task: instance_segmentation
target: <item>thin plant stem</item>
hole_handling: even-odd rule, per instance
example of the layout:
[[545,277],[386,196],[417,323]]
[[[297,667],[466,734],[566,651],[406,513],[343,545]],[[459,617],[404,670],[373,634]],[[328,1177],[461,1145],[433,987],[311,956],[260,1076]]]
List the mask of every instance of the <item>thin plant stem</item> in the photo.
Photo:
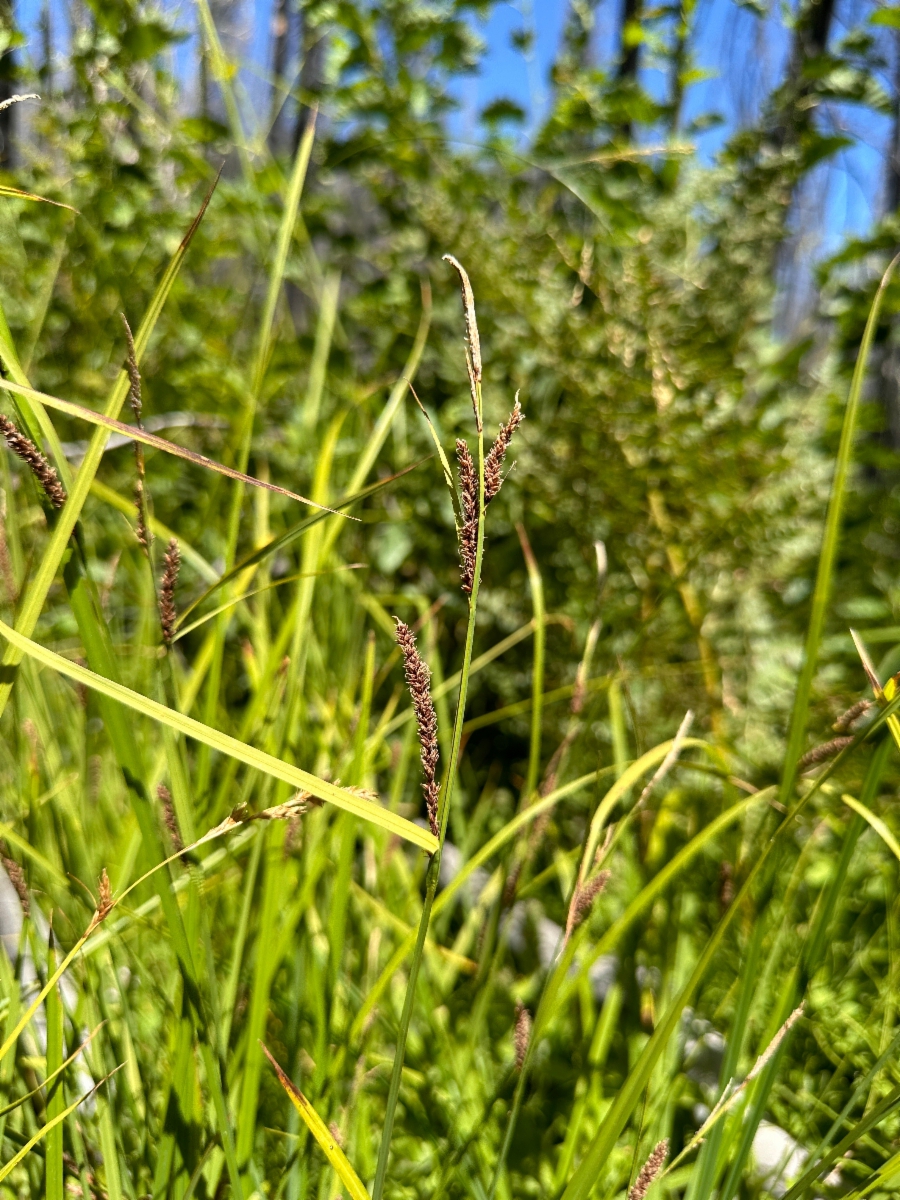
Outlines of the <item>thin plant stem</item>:
[[425,882],[425,897],[413,953],[401,1017],[372,1194],[372,1200],[381,1200],[389,1155],[409,1028],[415,996],[418,975],[424,951],[440,869],[440,861],[457,774],[474,643],[477,605],[480,584],[484,543],[484,448],[481,382],[476,384],[477,405],[478,473],[479,501],[475,569],[472,590],[470,594],[466,638],[451,748],[451,756],[447,765],[438,805],[439,844],[427,867]]

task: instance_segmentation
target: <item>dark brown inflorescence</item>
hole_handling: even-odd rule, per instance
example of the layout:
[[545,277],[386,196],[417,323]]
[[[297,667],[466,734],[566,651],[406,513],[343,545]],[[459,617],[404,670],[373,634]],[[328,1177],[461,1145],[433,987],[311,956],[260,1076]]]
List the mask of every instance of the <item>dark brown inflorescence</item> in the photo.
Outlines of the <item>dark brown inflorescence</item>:
[[27,916],[30,912],[30,896],[24,871],[21,865],[7,855],[4,847],[0,852],[0,860],[12,885],[18,896],[23,912]]
[[506,453],[515,432],[523,419],[520,403],[517,397],[508,421],[500,426],[499,433],[485,459],[485,505],[489,504],[499,491],[503,481],[501,472]]
[[846,733],[857,719],[866,713],[874,706],[873,701],[866,699],[862,699],[847,710],[835,721],[833,727],[836,733]]
[[405,676],[415,712],[424,778],[423,789],[431,831],[435,836],[439,836],[438,815],[439,786],[436,779],[439,756],[437,718],[430,692],[431,672],[418,652],[414,632],[403,622],[396,618],[396,638],[403,655]]
[[464,592],[471,594],[474,584],[477,554],[478,520],[478,478],[474,462],[466,442],[459,438],[456,445],[461,499],[461,512],[462,522],[459,531],[459,543],[461,566],[461,584]]
[[799,761],[798,766],[801,770],[828,760],[836,755],[854,741],[853,736],[842,736],[830,740],[809,750]]
[[169,833],[176,852],[180,853],[184,848],[177,821],[172,794],[167,786],[160,783],[157,787],[157,795],[162,805],[164,822]]
[[589,912],[597,896],[604,890],[611,874],[609,870],[601,870],[595,877],[577,885],[570,906],[567,923],[566,936],[567,940]]
[[657,1144],[649,1157],[642,1167],[633,1185],[628,1194],[628,1200],[643,1200],[650,1188],[662,1169],[669,1151],[669,1144],[668,1139],[664,1139]]
[[20,432],[15,423],[4,415],[0,415],[0,430],[10,450],[20,458],[30,469],[54,508],[61,509],[67,501],[67,494],[54,469],[46,458],[33,442]]
[[177,541],[174,537],[169,542],[164,560],[164,570],[160,588],[159,607],[163,638],[167,646],[171,645],[174,638],[177,617],[174,594],[180,566],[181,558]]

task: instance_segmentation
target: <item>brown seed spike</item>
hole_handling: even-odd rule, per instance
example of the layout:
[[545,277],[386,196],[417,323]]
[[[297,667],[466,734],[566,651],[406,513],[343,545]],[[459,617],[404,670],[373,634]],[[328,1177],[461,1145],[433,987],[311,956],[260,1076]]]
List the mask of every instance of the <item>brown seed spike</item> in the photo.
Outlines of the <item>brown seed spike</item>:
[[12,885],[18,896],[24,916],[28,916],[30,912],[30,896],[24,871],[21,865],[4,853],[0,853],[0,860]]
[[516,1003],[516,1016],[514,1037],[515,1059],[516,1070],[521,1071],[526,1057],[531,1036],[532,1022],[530,1014],[520,1001]]
[[463,439],[458,439],[456,446],[458,462],[462,523],[458,533],[461,565],[462,590],[471,595],[474,584],[477,554],[478,520],[478,478],[473,460],[467,444]]
[[98,901],[96,917],[97,922],[103,921],[111,909],[113,904],[112,897],[112,891],[105,866],[98,881]]
[[174,594],[180,566],[181,558],[177,540],[173,538],[169,542],[164,560],[164,570],[160,588],[159,607],[163,638],[167,646],[171,645],[174,639],[177,614],[174,598]]
[[843,736],[834,738],[827,742],[814,747],[801,757],[797,767],[801,770],[828,760],[854,742],[853,736]]
[[173,797],[167,786],[160,783],[157,787],[157,795],[163,807],[163,820],[171,837],[174,848],[179,854],[183,849],[183,842],[181,838],[174,807]]
[[633,1185],[628,1194],[628,1200],[643,1200],[650,1188],[662,1169],[669,1151],[669,1144],[668,1139],[663,1139],[656,1146],[642,1167]]
[[403,655],[405,675],[416,719],[423,771],[423,789],[431,833],[439,837],[438,812],[439,787],[436,778],[439,756],[438,729],[435,709],[430,692],[431,674],[427,665],[420,656],[413,631],[402,621],[396,618],[396,638]]
[[10,450],[28,466],[37,480],[52,506],[58,510],[63,507],[67,499],[67,494],[54,469],[46,458],[33,442],[20,432],[15,423],[4,415],[0,415],[0,430]]
[[612,873],[608,870],[602,870],[592,879],[577,885],[570,904],[565,935],[566,941],[590,911],[596,898],[605,888]]
[[485,507],[497,495],[503,482],[501,472],[506,453],[515,432],[523,419],[520,403],[517,395],[514,407],[506,424],[500,426],[499,433],[485,459]]

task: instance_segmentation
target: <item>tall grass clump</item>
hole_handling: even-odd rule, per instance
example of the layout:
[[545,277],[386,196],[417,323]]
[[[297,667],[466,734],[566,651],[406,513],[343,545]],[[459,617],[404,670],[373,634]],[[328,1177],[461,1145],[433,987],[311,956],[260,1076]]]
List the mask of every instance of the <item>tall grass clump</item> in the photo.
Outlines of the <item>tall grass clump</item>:
[[[890,800],[900,733],[896,677],[869,656],[880,630],[855,633],[854,694],[829,696],[820,658],[836,582],[868,361],[894,263],[875,297],[847,397],[819,540],[818,569],[777,775],[732,734],[704,621],[691,625],[704,706],[651,662],[652,723],[623,653],[603,632],[609,556],[627,551],[588,540],[593,607],[578,618],[552,609],[554,560],[532,536],[535,478],[556,471],[554,430],[497,373],[466,266],[452,254],[425,257],[398,341],[377,368],[356,359],[348,308],[360,302],[302,231],[318,116],[311,108],[287,171],[256,170],[245,146],[238,177],[206,178],[141,311],[90,310],[113,350],[95,374],[62,378],[39,313],[25,354],[9,297],[0,323],[2,482],[0,1002],[0,1186],[8,1196],[209,1197],[602,1197],[873,1196],[890,1194],[900,1173],[897,1002],[897,836]],[[202,377],[193,346],[178,346],[179,315],[205,302],[191,290],[203,278],[230,313],[236,348],[217,378]],[[669,550],[673,603],[698,613],[667,497],[655,490],[647,501]],[[239,266],[215,259],[208,223],[224,229],[251,196]],[[514,553],[525,620],[495,638]],[[518,695],[505,704],[485,685],[516,652]],[[437,571],[418,569],[407,526],[427,524]],[[530,464],[527,489],[511,471],[518,456]],[[828,729],[814,701],[842,708]],[[192,405],[167,409],[169,387]],[[431,403],[438,382],[452,400]]]

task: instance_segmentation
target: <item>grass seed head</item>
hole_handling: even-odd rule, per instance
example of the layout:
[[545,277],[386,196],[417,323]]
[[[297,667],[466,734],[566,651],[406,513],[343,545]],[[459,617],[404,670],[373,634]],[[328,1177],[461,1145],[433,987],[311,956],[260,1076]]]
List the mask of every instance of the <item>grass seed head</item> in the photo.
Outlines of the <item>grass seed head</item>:
[[798,766],[801,770],[821,763],[835,756],[854,741],[853,736],[841,736],[812,748],[799,759]]
[[167,646],[171,645],[174,638],[177,615],[174,596],[180,566],[181,558],[177,540],[173,537],[168,545],[164,561],[164,570],[160,588],[159,607],[163,638]]
[[0,414],[0,430],[10,450],[29,467],[53,507],[59,511],[67,501],[67,494],[54,469],[44,455],[32,441],[20,432],[15,423],[4,415]]
[[532,1026],[532,1021],[529,1011],[518,1001],[516,1007],[516,1015],[514,1036],[515,1058],[516,1071],[520,1071],[524,1063],[530,1041]]
[[0,853],[0,861],[19,899],[24,915],[28,916],[30,912],[30,896],[24,871],[21,865],[4,853]]
[[174,804],[172,794],[166,785],[160,783],[157,787],[157,795],[162,805],[163,817],[166,827],[171,837],[174,848],[179,854],[183,849],[183,841],[181,837],[174,808]]
[[98,885],[98,900],[96,918],[98,923],[104,920],[112,908],[113,904],[112,891],[105,866],[99,878]]
[[489,504],[499,491],[502,484],[502,466],[513,435],[523,419],[520,403],[517,395],[513,409],[507,422],[501,425],[498,434],[485,459],[485,505]]
[[471,595],[474,584],[477,554],[478,518],[478,478],[474,462],[467,443],[462,439],[458,439],[456,444],[461,502],[461,511],[462,523],[458,533],[461,568],[461,585],[464,592]]
[[436,712],[430,693],[431,673],[418,651],[414,634],[410,627],[396,617],[396,639],[403,655],[405,676],[413,704],[416,719],[423,771],[423,789],[431,831],[435,836],[439,836],[438,815],[439,786],[436,779],[439,756],[438,732]]
[[643,1200],[650,1188],[662,1169],[669,1151],[669,1140],[664,1138],[656,1146],[642,1167],[633,1185],[628,1194],[628,1200]]
[[566,933],[566,940],[570,935],[578,927],[590,911],[596,898],[605,888],[611,875],[610,870],[602,870],[597,875],[583,883],[578,884],[573,895],[569,910]]
[[136,422],[140,427],[142,411],[141,378],[138,366],[134,338],[129,324],[124,314],[121,314],[128,351],[126,361],[126,369],[129,379],[129,400]]

